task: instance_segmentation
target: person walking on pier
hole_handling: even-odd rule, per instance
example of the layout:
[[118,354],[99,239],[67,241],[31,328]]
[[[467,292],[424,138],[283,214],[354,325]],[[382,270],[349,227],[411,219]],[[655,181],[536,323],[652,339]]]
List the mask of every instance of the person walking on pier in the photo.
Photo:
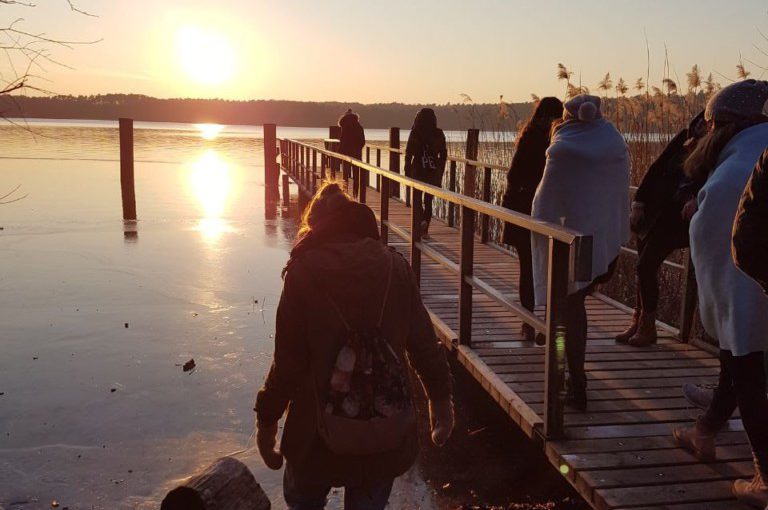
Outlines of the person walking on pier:
[[718,340],[720,348],[720,377],[709,407],[692,425],[675,429],[674,436],[677,442],[703,460],[715,459],[715,435],[728,421],[738,405],[754,458],[755,473],[752,481],[738,480],[733,483],[734,494],[745,503],[761,508],[768,504],[768,405],[764,353],[768,347],[768,300],[759,284],[736,267],[731,252],[733,226],[742,193],[758,158],[768,145],[768,81],[745,80],[723,88],[709,100],[705,113],[709,131],[685,162],[685,172],[694,179],[707,179],[698,196],[698,211],[693,217],[690,228],[691,255],[695,267],[701,320],[707,333]]
[[659,293],[657,276],[660,268],[666,258],[674,251],[689,246],[688,232],[689,222],[696,207],[695,197],[701,184],[693,181],[684,175],[683,166],[686,157],[695,146],[698,139],[705,133],[706,125],[703,112],[693,119],[687,128],[679,132],[670,142],[661,154],[648,169],[636,193],[631,207],[630,226],[636,236],[639,256],[637,264],[637,295],[635,311],[630,328],[616,336],[616,341],[638,347],[648,346],[657,342],[656,313]]
[[[569,377],[566,404],[578,410],[585,410],[587,405],[587,378],[584,370],[587,335],[587,318],[585,299],[597,286],[611,278],[622,245],[629,240],[629,158],[627,146],[622,136],[612,124],[601,116],[599,96],[579,95],[566,103],[562,123],[555,125],[542,179],[533,200],[532,217],[565,226],[592,237],[592,282],[571,282],[567,300],[566,339],[565,346]],[[549,240],[543,236],[532,235],[532,251],[535,297],[538,304],[546,304],[547,290]]]
[[[405,165],[404,169],[405,175],[441,188],[447,158],[446,138],[442,130],[438,128],[436,114],[432,108],[423,108],[416,115],[406,146]],[[433,196],[427,193],[423,193],[423,208],[421,226],[422,238],[429,239],[428,229],[433,215],[432,210]]]
[[[550,135],[553,122],[563,115],[563,104],[557,97],[544,97],[536,105],[531,117],[519,132],[515,146],[515,151],[507,177],[507,186],[502,201],[502,206],[530,216],[534,195],[543,175],[546,158],[546,151],[550,143]],[[502,238],[503,242],[514,247],[518,257],[520,272],[518,283],[520,302],[527,309],[533,312],[535,304],[531,255],[531,236],[529,230],[505,222]],[[521,332],[524,340],[543,345],[545,337],[542,333],[537,334],[530,325],[523,323]]]
[[[348,109],[346,113],[339,118],[338,125],[341,129],[339,152],[345,155],[358,159],[362,159],[362,151],[365,144],[365,138],[364,129],[359,120],[359,115]],[[345,162],[343,166],[344,170],[344,177],[349,178],[351,172],[354,182],[357,182],[357,178],[359,173],[359,169]]]
[[[405,362],[414,368],[428,396],[433,443],[443,446],[453,429],[452,382],[445,354],[439,344],[410,265],[399,253],[381,243],[372,209],[349,198],[336,183],[324,183],[305,211],[298,241],[283,272],[284,286],[277,311],[274,356],[270,371],[256,401],[257,445],[267,467],[280,470],[285,455],[284,496],[290,510],[323,509],[331,487],[345,487],[344,506],[346,510],[382,510],[386,507],[394,478],[406,472],[414,463],[418,449],[415,414]],[[279,453],[275,448],[279,419],[288,410]]]

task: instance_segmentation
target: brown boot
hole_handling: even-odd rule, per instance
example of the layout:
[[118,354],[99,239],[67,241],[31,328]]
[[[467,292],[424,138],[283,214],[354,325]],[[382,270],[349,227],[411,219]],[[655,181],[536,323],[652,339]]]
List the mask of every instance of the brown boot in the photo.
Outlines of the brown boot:
[[534,328],[527,323],[523,323],[521,327],[521,334],[524,341],[529,342],[533,342],[536,336],[536,332]]
[[765,508],[768,504],[768,472],[760,466],[756,458],[754,459],[755,473],[752,480],[747,480],[739,479],[734,482],[732,488],[734,494],[739,501],[756,508]]
[[643,312],[640,317],[638,329],[636,333],[626,342],[633,347],[646,347],[657,343],[656,314]]
[[631,323],[627,330],[615,336],[615,342],[622,344],[626,344],[636,333],[638,329],[640,316],[641,313],[639,309],[635,309],[632,319]]
[[715,434],[707,431],[697,423],[690,426],[681,427],[673,429],[673,436],[678,445],[690,451],[703,462],[711,462],[716,459],[715,438]]

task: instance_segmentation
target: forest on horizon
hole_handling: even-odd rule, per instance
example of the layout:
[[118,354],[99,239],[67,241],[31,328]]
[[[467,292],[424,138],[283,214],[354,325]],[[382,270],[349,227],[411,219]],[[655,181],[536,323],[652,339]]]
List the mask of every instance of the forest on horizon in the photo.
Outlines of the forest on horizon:
[[518,122],[530,116],[533,102],[519,103],[476,104],[467,99],[464,103],[442,105],[390,103],[364,104],[353,102],[311,102],[284,100],[255,100],[243,101],[216,99],[200,99],[182,98],[164,99],[135,94],[105,94],[85,96],[60,95],[52,96],[7,96],[0,98],[0,116],[7,118],[27,118],[113,120],[126,117],[139,121],[257,125],[272,123],[282,126],[307,127],[325,127],[335,124],[338,118],[349,108],[360,115],[362,124],[367,128],[410,127],[417,111],[423,107],[432,107],[436,112],[442,128],[451,130],[475,127],[486,130],[515,130]]

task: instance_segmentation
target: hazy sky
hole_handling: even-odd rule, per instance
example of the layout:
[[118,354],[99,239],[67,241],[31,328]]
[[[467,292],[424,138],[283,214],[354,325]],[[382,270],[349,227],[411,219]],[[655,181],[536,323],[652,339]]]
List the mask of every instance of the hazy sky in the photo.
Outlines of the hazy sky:
[[[95,19],[69,12],[66,0],[40,0],[37,7],[0,6],[0,21],[3,25],[20,16],[26,18],[20,28],[72,40],[104,39],[97,44],[55,49],[54,56],[75,70],[49,67],[44,86],[58,93],[79,94],[130,92],[166,97],[218,97],[240,99],[342,100],[368,102],[459,102],[464,92],[479,102],[496,101],[502,93],[507,101],[528,100],[531,93],[562,95],[564,87],[555,77],[557,62],[563,63],[592,88],[607,71],[632,83],[647,72],[645,33],[650,47],[651,82],[661,81],[666,44],[673,78],[685,82],[685,72],[695,63],[723,83],[733,78],[740,54],[755,78],[764,73],[747,59],[768,67],[768,57],[753,46],[762,46],[768,53],[768,43],[758,31],[768,34],[768,0],[632,0],[531,1],[515,0],[390,0],[276,0],[267,2],[251,0],[75,0],[77,6],[99,16]],[[0,72],[8,73],[7,64],[0,63]]]

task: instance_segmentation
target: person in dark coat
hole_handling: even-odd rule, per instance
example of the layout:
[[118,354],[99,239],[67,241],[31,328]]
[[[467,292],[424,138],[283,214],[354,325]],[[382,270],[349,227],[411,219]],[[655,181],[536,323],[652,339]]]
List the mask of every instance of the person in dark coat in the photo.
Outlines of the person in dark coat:
[[692,120],[687,128],[682,130],[670,141],[661,154],[649,167],[636,193],[631,207],[630,226],[636,236],[639,256],[637,266],[637,295],[635,311],[629,328],[615,337],[616,341],[638,347],[651,345],[657,342],[656,315],[659,294],[657,277],[660,266],[673,251],[689,246],[688,229],[690,218],[696,209],[695,197],[701,185],[684,175],[683,166],[686,157],[707,130],[702,111]]
[[[343,344],[346,326],[342,316],[359,332],[371,326],[381,312],[380,338],[385,339],[398,358],[407,361],[415,370],[428,397],[433,443],[443,445],[453,429],[452,383],[445,353],[439,344],[409,263],[398,253],[380,242],[375,218],[371,209],[350,199],[337,183],[325,183],[306,210],[296,246],[284,271],[284,286],[277,311],[274,358],[267,378],[256,399],[257,444],[265,465],[279,470],[285,457],[284,496],[289,508],[323,508],[331,487],[345,487],[345,510],[384,510],[394,478],[406,472],[414,463],[418,450],[416,424],[412,424],[399,447],[378,454],[344,455],[333,453],[319,432],[319,395],[327,395]],[[288,410],[280,450],[276,450],[277,423]]]
[[765,292],[768,293],[768,147],[763,153],[753,172],[741,198],[736,218],[734,224],[732,242],[732,255],[737,267],[760,284]]
[[[446,139],[442,130],[438,128],[436,114],[432,108],[423,108],[417,114],[410,132],[406,148],[405,167],[404,166],[405,175],[435,186],[441,187],[447,159],[447,152]],[[423,209],[421,226],[423,238],[428,238],[428,231],[432,216],[432,210],[433,196],[426,193],[423,196]]]
[[[339,118],[338,124],[341,128],[341,132],[339,152],[345,155],[358,159],[362,159],[362,151],[365,144],[365,140],[364,129],[359,120],[359,115],[348,109],[346,113]],[[351,172],[354,173],[355,182],[357,182],[358,168],[345,163],[343,166],[345,179],[349,177]]]
[[[502,201],[502,206],[525,214],[530,215],[534,195],[542,177],[546,161],[546,150],[549,146],[552,123],[563,115],[563,103],[556,97],[544,97],[536,105],[531,117],[520,131],[517,137],[515,151],[507,178],[507,186]],[[503,233],[502,241],[515,248],[518,256],[520,271],[518,283],[521,304],[529,310],[533,311],[535,306],[533,281],[530,231],[512,224],[505,223]],[[522,336],[527,341],[536,341],[540,344],[545,343],[543,334],[536,335],[535,330],[527,324],[522,324]]]

